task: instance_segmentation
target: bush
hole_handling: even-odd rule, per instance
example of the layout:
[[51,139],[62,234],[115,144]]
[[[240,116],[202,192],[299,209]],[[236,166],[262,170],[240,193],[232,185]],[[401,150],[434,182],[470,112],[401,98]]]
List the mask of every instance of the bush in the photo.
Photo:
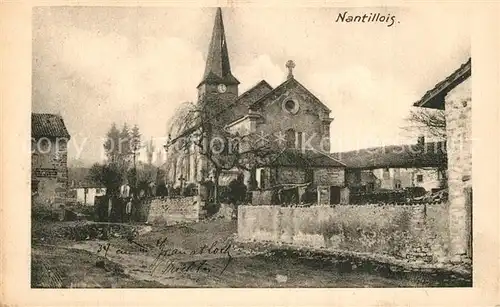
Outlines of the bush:
[[55,209],[45,206],[41,205],[33,204],[31,210],[31,219],[37,221],[56,221],[57,219],[58,211]]
[[204,207],[207,213],[207,216],[211,216],[215,214],[219,211],[220,207],[220,204],[213,203],[209,203],[207,202]]
[[198,188],[196,184],[194,183],[189,183],[185,188],[185,195],[183,196],[196,196],[198,193]]
[[229,186],[219,186],[218,189],[218,196],[219,202],[224,203],[229,203],[232,201],[231,188],[230,190]]
[[401,203],[406,202],[408,193],[404,191],[398,191],[389,190],[385,191],[380,191],[364,193],[363,192],[359,193],[351,193],[350,198],[350,203],[357,204],[361,204],[384,203]]

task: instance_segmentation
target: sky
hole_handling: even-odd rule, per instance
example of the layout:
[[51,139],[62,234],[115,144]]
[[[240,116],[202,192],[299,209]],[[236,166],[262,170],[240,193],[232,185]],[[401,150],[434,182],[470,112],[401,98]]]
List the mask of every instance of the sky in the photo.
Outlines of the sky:
[[[331,116],[335,118],[331,125],[332,152],[343,151],[374,146],[416,142],[416,137],[401,128],[408,125],[405,120],[414,102],[468,59],[470,55],[470,13],[456,6],[441,7],[422,6],[411,8],[222,8],[232,72],[240,81],[240,93],[264,79],[274,87],[286,80],[286,60],[295,61],[294,77],[332,109]],[[69,160],[86,164],[101,161],[103,157],[102,139],[113,122],[120,127],[125,123],[138,125],[145,141],[153,137],[158,151],[165,140],[167,122],[181,103],[196,100],[196,87],[201,80],[215,15],[215,8],[61,7],[41,7],[33,9],[33,47],[32,112],[61,113],[72,138],[69,148]],[[396,21],[390,28],[387,23],[337,23],[338,15],[347,11],[349,15],[377,13],[394,16]]]

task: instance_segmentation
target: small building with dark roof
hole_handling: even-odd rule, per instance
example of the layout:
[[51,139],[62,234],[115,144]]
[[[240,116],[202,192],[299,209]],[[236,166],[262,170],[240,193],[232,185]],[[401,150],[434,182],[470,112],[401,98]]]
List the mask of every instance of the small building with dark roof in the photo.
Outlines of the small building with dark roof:
[[32,200],[33,204],[42,204],[46,205],[57,206],[65,204],[67,198],[68,186],[67,147],[70,139],[70,135],[66,127],[62,116],[54,114],[40,113],[32,113],[31,120],[31,144],[32,148],[31,163],[31,182]]
[[446,179],[447,160],[446,151],[446,142],[426,142],[421,136],[416,144],[407,144],[376,147],[362,149],[345,152],[333,153],[332,156],[346,165],[346,181],[351,191],[367,192],[381,189],[394,190],[415,187],[421,187],[428,191],[443,188],[443,183]]

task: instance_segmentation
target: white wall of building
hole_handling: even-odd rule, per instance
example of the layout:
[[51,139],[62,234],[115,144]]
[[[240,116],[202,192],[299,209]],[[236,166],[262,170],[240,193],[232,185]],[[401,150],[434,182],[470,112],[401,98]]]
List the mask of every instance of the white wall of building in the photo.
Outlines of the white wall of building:
[[105,195],[106,189],[104,188],[77,188],[76,191],[76,199],[78,203],[81,203],[86,205],[93,206],[95,202],[95,197]]

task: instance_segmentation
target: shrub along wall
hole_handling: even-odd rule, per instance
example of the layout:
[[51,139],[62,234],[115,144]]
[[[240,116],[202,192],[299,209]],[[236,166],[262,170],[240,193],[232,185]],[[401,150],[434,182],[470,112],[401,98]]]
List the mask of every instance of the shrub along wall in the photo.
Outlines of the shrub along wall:
[[448,218],[445,204],[420,204],[416,205],[348,205],[299,207],[261,206],[238,206],[238,236],[241,241],[265,241],[277,243],[285,243],[300,247],[323,248],[338,251],[345,251],[385,255],[397,258],[420,262],[445,262],[448,249]]

